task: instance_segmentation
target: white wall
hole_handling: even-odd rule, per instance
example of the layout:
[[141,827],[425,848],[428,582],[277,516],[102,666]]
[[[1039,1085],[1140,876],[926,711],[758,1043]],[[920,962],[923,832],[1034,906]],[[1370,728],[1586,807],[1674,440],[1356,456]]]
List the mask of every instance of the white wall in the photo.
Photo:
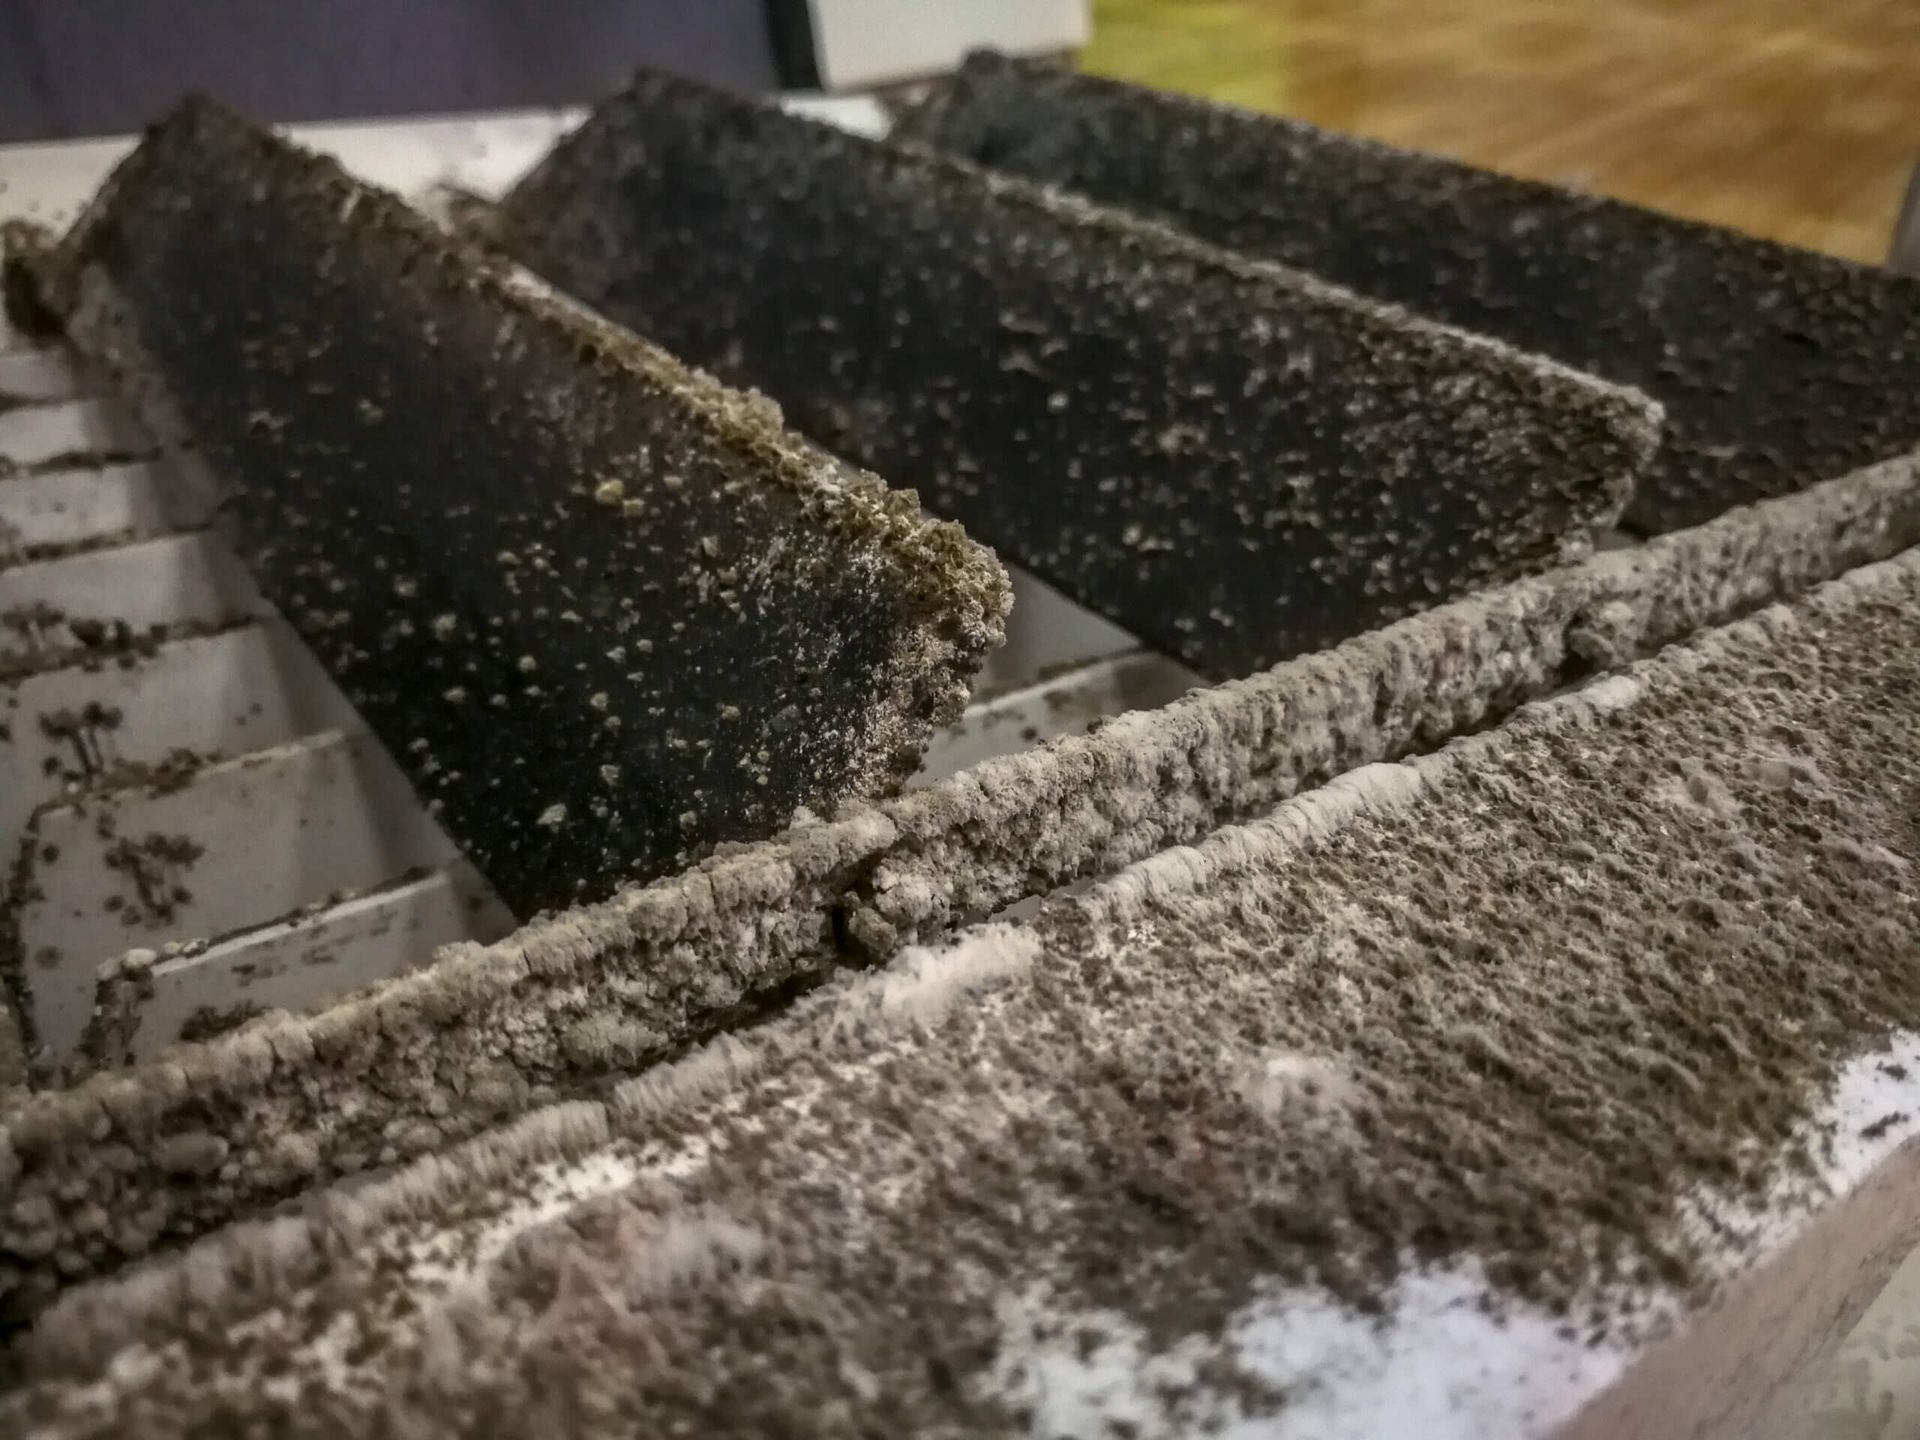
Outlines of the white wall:
[[1087,42],[1091,28],[1088,0],[811,0],[815,55],[824,87],[843,89],[905,80],[954,68],[969,49],[986,45],[1013,53],[1065,52]]

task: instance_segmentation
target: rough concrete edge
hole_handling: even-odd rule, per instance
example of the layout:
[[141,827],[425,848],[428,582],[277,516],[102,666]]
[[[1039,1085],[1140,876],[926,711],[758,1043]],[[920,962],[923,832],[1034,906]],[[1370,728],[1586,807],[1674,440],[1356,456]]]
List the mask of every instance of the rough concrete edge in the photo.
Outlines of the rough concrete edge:
[[1400,760],[1361,765],[1286,803],[1259,821],[1220,828],[1199,844],[1171,847],[1129,867],[1080,896],[1061,897],[1043,910],[1043,924],[1065,916],[1109,932],[1124,931],[1163,895],[1191,894],[1278,866],[1343,831],[1359,817],[1383,819],[1408,810],[1420,799],[1475,771],[1519,737],[1590,728],[1639,703],[1655,687],[1683,684],[1693,673],[1743,649],[1761,648],[1782,632],[1797,628],[1808,615],[1839,615],[1920,575],[1920,546],[1889,559],[1862,565],[1794,600],[1777,602],[1751,615],[1697,635],[1658,654],[1593,679],[1570,692],[1529,703],[1495,729],[1454,739],[1440,750]]
[[531,210],[530,226],[551,206],[548,190],[569,187],[569,176],[619,122],[642,86],[667,87],[688,95],[725,98],[761,112],[769,122],[812,137],[819,151],[852,153],[877,168],[911,175],[929,191],[945,184],[977,190],[1008,212],[1024,212],[1076,229],[1115,249],[1144,252],[1160,266],[1224,273],[1249,286],[1289,295],[1308,305],[1344,314],[1362,331],[1370,329],[1416,338],[1429,357],[1446,358],[1450,350],[1482,355],[1506,370],[1533,377],[1550,393],[1571,405],[1583,402],[1606,417],[1632,458],[1629,469],[1613,478],[1595,522],[1601,529],[1614,523],[1629,502],[1634,483],[1650,463],[1664,429],[1664,408],[1643,392],[1477,332],[1459,328],[1334,283],[1311,272],[1202,241],[1174,226],[1119,207],[1105,206],[1077,194],[983,167],[944,151],[905,139],[873,139],[754,97],[739,96],[688,78],[643,69],[623,92],[598,105],[507,193],[497,209],[500,236],[510,242],[521,211]]
[[[348,1145],[336,1126],[343,1096],[388,1122],[396,1162],[462,1139],[512,1113],[429,1123],[436,1083],[407,1049],[493,1036],[522,1076],[514,1114],[679,1051],[752,995],[833,969],[838,930],[900,945],[1011,901],[1129,864],[1277,804],[1339,773],[1445,739],[1560,686],[1569,665],[1612,666],[1920,540],[1920,461],[1910,457],[1733,513],[1701,527],[1442,607],[1324,653],[1115,722],[1097,733],[977,767],[954,781],[710,860],[686,874],[530,925],[495,946],[448,946],[428,969],[368,990],[312,1017],[272,1016],[133,1070],[99,1076],[70,1091],[37,1095],[0,1126],[0,1226],[11,1288],[37,1278],[44,1291],[138,1257],[156,1243],[63,1267],[55,1256],[86,1239],[67,1194],[84,1194],[104,1142],[133,1155],[117,1205],[156,1207],[168,1238],[203,1233],[280,1197],[338,1177]],[[213,1134],[243,1155],[300,1141],[300,1174],[237,1180],[230,1195],[177,1179],[163,1163],[167,1142]],[[650,1046],[583,1051],[569,1041],[585,1020],[624,1015],[655,1038]],[[618,988],[634,976],[665,986],[667,1000],[637,1002]],[[24,1242],[28,1201],[41,1214],[31,1255]]]
[[234,1223],[161,1263],[73,1290],[54,1305],[11,1357],[30,1382],[55,1374],[90,1375],[103,1369],[117,1349],[164,1332],[184,1314],[230,1320],[325,1278],[340,1257],[378,1247],[383,1232],[440,1214],[456,1196],[512,1194],[511,1183],[533,1167],[574,1161],[617,1139],[644,1137],[655,1124],[741,1088],[801,1047],[853,1057],[936,1020],[961,1002],[1025,976],[1043,952],[1037,935],[1026,929],[998,923],[976,928],[951,949],[910,948],[879,971],[842,977],[789,1012],[780,1022],[744,1036],[722,1035],[682,1059],[625,1082],[604,1101],[567,1101],[539,1110],[357,1190],[333,1189],[299,1212]]
[[323,1277],[335,1256],[378,1244],[379,1232],[413,1219],[429,1218],[457,1196],[512,1191],[498,1182],[542,1164],[573,1160],[620,1137],[642,1140],[655,1125],[746,1087],[785,1056],[804,1052],[833,1061],[855,1060],[915,1025],[930,1023],[963,998],[1021,978],[1046,957],[1049,939],[1065,932],[1105,943],[1125,935],[1155,899],[1194,893],[1255,873],[1272,874],[1362,818],[1386,819],[1466,777],[1521,736],[1590,728],[1730,654],[1763,647],[1811,614],[1836,615],[1920,578],[1920,547],[1892,559],[1860,567],[1787,605],[1774,605],[1565,693],[1528,704],[1503,726],[1403,762],[1368,764],[1282,805],[1262,821],[1220,829],[1199,845],[1176,847],[1132,866],[1081,896],[1054,899],[1031,923],[976,926],[935,949],[909,949],[881,971],[843,981],[768,1027],[743,1036],[722,1036],[694,1055],[624,1083],[605,1104],[570,1104],[539,1111],[350,1195],[330,1193],[313,1214],[240,1224],[205,1239],[172,1262],[76,1292],[58,1303],[21,1351],[31,1367],[83,1376],[98,1372],[121,1346],[167,1334],[184,1312],[199,1326],[229,1323]]

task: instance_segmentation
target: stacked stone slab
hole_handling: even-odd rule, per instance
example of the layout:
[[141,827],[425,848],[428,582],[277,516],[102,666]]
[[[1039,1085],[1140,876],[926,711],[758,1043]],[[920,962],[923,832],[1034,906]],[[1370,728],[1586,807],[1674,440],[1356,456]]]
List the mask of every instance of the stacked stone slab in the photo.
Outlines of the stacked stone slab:
[[1846,472],[1920,442],[1920,392],[1911,381],[1920,356],[1920,281],[1621,204],[1324,131],[1306,124],[986,54],[973,57],[957,78],[901,123],[900,133],[1001,170],[1163,219],[1208,242],[1303,268],[1340,284],[1646,391],[1666,408],[1666,434],[1627,511],[1631,523],[1655,533],[1698,522],[1729,507]]
[[[938,938],[958,921],[1126,865],[1272,807],[1353,767],[1429,748],[1542,695],[1920,541],[1920,477],[1909,459],[1727,515],[1707,525],[1443,606],[1336,648],[1031,752],[987,763],[938,786],[799,826],[776,840],[708,860],[691,871],[534,924],[494,946],[442,950],[433,965],[310,1017],[266,1017],[214,1042],[178,1048],[163,1060],[35,1098],[0,1123],[0,1316],[25,1319],[61,1289],[340,1177],[438,1150],[560,1097],[594,1092],[832,974],[842,961],[885,959],[910,940]],[[109,1030],[122,1001],[111,978],[102,988],[100,1020]]]
[[151,130],[63,244],[29,264],[74,341],[112,371],[159,433],[190,441],[224,487],[242,556],[508,905],[524,917],[666,872],[714,845],[773,833],[797,810],[894,790],[912,771],[932,726],[958,715],[973,671],[1001,634],[1007,582],[991,555],[870,476],[852,474],[781,427],[775,406],[719,386],[644,341],[533,291],[504,267],[445,237],[393,197],[205,102],[190,102]]
[[507,197],[498,238],[523,262],[570,294],[732,380],[766,389],[816,440],[919,492],[928,507],[1214,679],[1239,675],[1580,551],[1616,515],[1656,438],[1657,411],[1639,396],[1334,289],[917,149],[888,146],[687,81],[649,74],[599,108]]
[[[561,1107],[313,1212],[227,1232],[172,1266],[68,1300],[22,1352],[32,1383],[11,1415],[49,1438],[254,1428],[295,1436],[484,1427],[593,1434],[612,1417],[647,1433],[1196,1434],[1236,1424],[1274,1434],[1546,1434],[1569,1420],[1592,1434],[1752,1433],[1792,1356],[1817,1350],[1858,1289],[1920,1225],[1913,1187],[1869,1193],[1920,1123],[1920,843],[1911,818],[1920,807],[1920,553],[1909,551],[1410,762],[1364,767],[1250,825],[1153,858],[1092,891],[815,997],[775,1024],[628,1083],[605,1101]],[[1795,1256],[1802,1238],[1826,1246],[1809,1273]]]

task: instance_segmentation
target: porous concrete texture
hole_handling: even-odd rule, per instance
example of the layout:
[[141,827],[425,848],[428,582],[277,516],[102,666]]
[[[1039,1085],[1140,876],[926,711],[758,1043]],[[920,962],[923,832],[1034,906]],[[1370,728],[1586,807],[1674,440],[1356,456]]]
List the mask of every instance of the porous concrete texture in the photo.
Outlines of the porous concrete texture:
[[735,382],[763,387],[818,441],[917,491],[930,508],[1211,679],[1229,678],[1333,643],[1465,591],[1577,556],[1618,512],[1657,435],[1658,412],[1644,397],[1355,297],[1297,273],[1244,260],[1152,226],[916,149],[890,146],[687,81],[649,73],[599,107],[507,196],[496,238],[559,288]]
[[180,1047],[164,1060],[33,1099],[0,1124],[0,1306],[19,1320],[76,1279],[110,1270],[337,1177],[432,1151],[557,1097],[586,1093],[743,1019],[850,958],[877,959],[966,918],[1121,866],[1265,810],[1348,769],[1434,745],[1566,683],[1920,541],[1920,480],[1910,459],[1733,513],[1705,526],[1444,606],[1339,647],[1020,756],[990,762],[936,787],[799,826],[776,841],[715,857],[687,873],[533,925],[493,947],[448,948],[433,965],[309,1018],[265,1017],[216,1042]]
[[1657,532],[1699,522],[1729,507],[1849,471],[1920,443],[1920,393],[1910,380],[1920,353],[1920,281],[1643,209],[1321,130],[1308,124],[985,54],[901,122],[898,132],[1008,172],[1161,218],[1209,242],[1304,268],[1338,283],[1648,392],[1666,408],[1666,432],[1627,512],[1633,524]]
[[718,843],[764,837],[802,808],[891,792],[912,773],[932,727],[959,715],[975,668],[1000,638],[1009,589],[992,555],[871,476],[849,472],[783,428],[775,405],[722,387],[638,338],[529,288],[505,267],[446,237],[394,197],[204,101],[192,101],[153,127],[59,248],[30,263],[76,344],[114,376],[160,435],[189,440],[230,494],[226,511],[242,557],[507,904],[523,918],[667,872]]
[[[850,1434],[1543,1434],[1631,1388],[1640,1363],[1861,1188],[1920,1128],[1920,832],[1920,552],[1912,551],[1521,712],[1504,725],[1408,763],[1367,766],[1252,823],[1152,858],[1093,890],[813,997],[782,1019],[589,1102],[554,1108],[391,1179],[207,1241],[178,1262],[70,1297],[26,1341],[10,1419],[43,1435],[467,1433]],[[1778,1376],[1747,1373],[1745,1390],[1678,1389],[1645,1433],[1742,1433]]]

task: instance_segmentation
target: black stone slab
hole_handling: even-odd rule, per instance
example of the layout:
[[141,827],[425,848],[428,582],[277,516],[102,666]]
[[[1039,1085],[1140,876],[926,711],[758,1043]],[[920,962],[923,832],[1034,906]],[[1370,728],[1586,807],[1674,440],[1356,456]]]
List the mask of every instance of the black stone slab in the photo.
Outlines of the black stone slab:
[[1584,547],[1594,527],[1612,520],[1656,433],[1645,399],[1266,265],[919,150],[885,146],[675,77],[643,73],[629,91],[603,105],[507,198],[499,238],[559,287],[735,381],[765,387],[816,439],[919,491],[929,506],[1205,674],[1230,676],[1328,644],[1471,587],[1512,576]]
[[1920,281],[1618,203],[1324,131],[1310,125],[984,54],[902,123],[902,133],[992,167],[1166,219],[1203,240],[1310,270],[1336,282],[1646,391],[1666,407],[1666,437],[1627,514],[1632,525],[1654,533],[1701,521],[1737,503],[1787,492],[1906,450],[1920,439]]
[[105,362],[162,434],[190,436],[231,495],[234,536],[269,597],[286,613],[509,906],[523,916],[660,874],[713,844],[773,832],[796,810],[891,790],[911,772],[931,725],[957,714],[978,661],[999,637],[1008,591],[999,565],[955,527],[923,520],[915,503],[791,436],[766,401],[727,390],[613,326],[534,293],[528,282],[444,236],[394,198],[204,102],[190,102],[150,132],[61,248],[33,266],[77,342]]

